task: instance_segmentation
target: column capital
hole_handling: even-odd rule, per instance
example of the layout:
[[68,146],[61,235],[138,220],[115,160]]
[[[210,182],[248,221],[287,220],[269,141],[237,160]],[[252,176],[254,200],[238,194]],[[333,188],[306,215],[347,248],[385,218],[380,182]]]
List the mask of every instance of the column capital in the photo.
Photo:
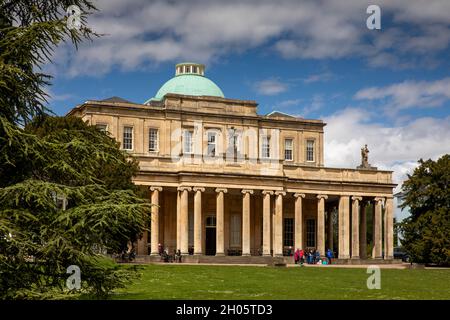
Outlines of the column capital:
[[305,198],[306,195],[303,193],[295,193],[292,195],[296,198],[300,198],[298,197]]
[[385,200],[385,198],[383,197],[375,197],[374,200],[376,202],[381,202]]
[[241,192],[243,194],[250,193],[248,194],[252,194],[255,192],[253,190],[249,189],[242,189]]
[[217,188],[216,187],[215,192],[220,193],[220,192],[227,193],[227,189],[225,188]]
[[194,187],[191,189],[195,192],[199,191],[200,192],[204,192],[205,190],[205,188],[203,187]]
[[318,194],[317,197],[320,201],[320,199],[326,199],[324,200],[328,199],[328,195],[322,194]]
[[150,186],[149,189],[151,191],[156,191],[154,190],[161,192],[163,188],[159,186]]
[[263,190],[262,193],[263,195],[270,194],[268,195],[272,195],[275,193],[271,190]]
[[285,196],[286,194],[286,192],[284,191],[275,191],[275,195],[276,195],[279,196],[277,195]]
[[352,198],[351,199],[355,201],[355,200],[362,201],[362,197],[360,196],[352,196]]
[[181,186],[176,189],[179,191],[190,191],[193,189],[190,187],[185,186]]

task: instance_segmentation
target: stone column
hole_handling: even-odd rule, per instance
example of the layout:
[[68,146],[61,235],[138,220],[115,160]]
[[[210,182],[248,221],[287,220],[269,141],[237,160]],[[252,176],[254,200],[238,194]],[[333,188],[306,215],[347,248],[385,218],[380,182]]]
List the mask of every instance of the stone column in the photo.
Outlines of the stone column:
[[325,256],[325,200],[329,197],[326,195],[320,194],[316,196],[318,200],[317,215],[317,249],[319,252],[321,256]]
[[352,204],[352,247],[351,258],[354,259],[359,259],[360,250],[359,235],[359,222],[360,206],[359,204],[362,199],[362,197],[354,196],[352,198],[353,203]]
[[294,194],[295,200],[295,209],[294,230],[294,237],[295,251],[298,247],[298,249],[304,249],[303,246],[303,219],[302,204],[302,200],[305,196],[305,194],[301,193],[296,193]]
[[179,187],[178,189],[180,192],[180,245],[181,255],[189,255],[188,248],[188,236],[189,232],[188,209],[188,193],[192,189],[189,187]]
[[374,230],[373,243],[374,241],[373,258],[376,259],[381,259],[382,257],[382,234],[381,236],[382,230],[382,201],[385,199],[381,197],[377,197],[376,196],[375,201],[374,226]]
[[194,255],[203,255],[202,227],[202,193],[206,189],[202,187],[194,187],[193,190],[195,192],[194,197]]
[[332,250],[333,252],[333,245],[334,245],[333,241],[334,236],[333,219],[332,215],[333,217],[334,210],[329,210],[327,214],[328,232],[328,248]]
[[250,247],[251,230],[250,211],[250,200],[252,193],[253,195],[253,190],[247,190],[245,189],[241,191],[243,195],[242,212],[242,256],[251,256]]
[[159,255],[159,246],[158,248],[159,240],[159,194],[162,190],[162,187],[154,187],[150,187],[151,197],[151,205],[152,203],[151,212],[151,255],[155,256]]
[[270,250],[270,242],[271,244],[270,235],[270,226],[271,214],[270,210],[271,204],[271,196],[273,193],[273,191],[264,190],[263,192],[262,190],[263,198],[263,256],[269,256],[271,255]]
[[339,259],[346,259],[350,258],[350,244],[349,221],[349,196],[341,196],[339,200],[339,253],[338,255]]
[[367,216],[366,212],[368,205],[368,201],[362,202],[360,217],[361,217],[360,222],[360,234],[359,238],[360,242],[360,254],[359,254],[361,259],[367,259]]
[[385,216],[385,259],[393,259],[393,254],[394,240],[393,236],[394,234],[393,211],[394,206],[392,197],[388,197],[387,199],[386,197]]
[[216,256],[221,256],[225,255],[224,250],[224,198],[224,194],[227,193],[227,189],[223,188],[218,188],[215,190],[217,194],[216,197]]
[[180,217],[181,209],[181,193],[177,188],[177,204],[176,223],[176,250],[180,250],[181,248],[181,215]]
[[275,211],[275,220],[273,230],[274,228],[274,256],[283,256],[283,197],[287,193],[283,191],[275,191],[276,198]]

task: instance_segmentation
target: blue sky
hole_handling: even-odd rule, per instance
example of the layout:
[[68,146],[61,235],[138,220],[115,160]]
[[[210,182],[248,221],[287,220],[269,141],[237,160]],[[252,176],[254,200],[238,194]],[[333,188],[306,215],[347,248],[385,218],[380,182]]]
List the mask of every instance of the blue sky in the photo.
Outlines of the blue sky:
[[[78,51],[66,44],[55,51],[54,64],[44,68],[54,76],[50,104],[56,114],[63,115],[74,106],[88,100],[119,96],[134,102],[143,102],[154,95],[161,85],[174,75],[174,64],[187,60],[206,64],[206,76],[220,86],[226,97],[258,101],[260,115],[277,110],[302,117],[324,119],[327,123],[325,130],[325,165],[332,167],[355,167],[360,161],[359,149],[367,142],[370,152],[369,161],[380,168],[394,171],[394,181],[400,184],[416,165],[418,158],[437,158],[450,150],[450,0],[340,1],[325,0],[305,1],[200,1],[129,1],[109,0],[96,2],[100,11],[88,18],[88,23],[94,30],[107,35],[80,46]],[[366,26],[368,4],[378,4],[381,9],[381,30],[368,30]]]

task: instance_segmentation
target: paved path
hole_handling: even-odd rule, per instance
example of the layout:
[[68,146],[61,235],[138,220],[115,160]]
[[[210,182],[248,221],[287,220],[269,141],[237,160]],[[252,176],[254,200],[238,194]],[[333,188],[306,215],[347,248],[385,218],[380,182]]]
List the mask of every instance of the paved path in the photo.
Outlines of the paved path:
[[[408,269],[409,264],[378,264],[380,265],[374,264],[354,265],[334,264],[328,265],[324,265],[304,264],[304,267],[311,268],[362,268],[366,269],[370,266],[375,265],[380,267],[380,269]],[[132,263],[135,264],[147,264],[170,265],[196,265],[227,266],[249,266],[266,267],[266,264],[235,264],[213,263],[167,263],[163,262],[139,263]],[[295,268],[293,267],[300,268],[300,266],[293,264],[287,264],[286,267]]]

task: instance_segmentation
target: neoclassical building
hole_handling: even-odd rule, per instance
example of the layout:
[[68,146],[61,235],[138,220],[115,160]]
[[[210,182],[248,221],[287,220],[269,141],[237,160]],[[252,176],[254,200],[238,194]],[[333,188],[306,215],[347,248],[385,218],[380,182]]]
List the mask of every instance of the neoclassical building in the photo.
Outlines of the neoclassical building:
[[[72,109],[67,115],[77,116],[106,131],[140,161],[140,171],[134,182],[147,190],[153,206],[151,224],[137,244],[138,256],[158,256],[158,244],[171,252],[179,249],[183,255],[191,257],[234,255],[281,257],[296,248],[314,248],[323,255],[328,248],[332,248],[340,259],[366,259],[369,244],[369,257],[388,260],[393,259],[393,191],[392,172],[379,170],[368,165],[367,161],[357,168],[326,168],[324,161],[324,121],[296,117],[276,111],[265,115],[257,114],[257,102],[226,98],[220,88],[205,76],[205,65],[190,63],[176,64],[175,76],[164,84],[154,97],[143,103],[134,103],[115,97],[100,101],[90,100]],[[368,219],[372,225],[368,231]]]

